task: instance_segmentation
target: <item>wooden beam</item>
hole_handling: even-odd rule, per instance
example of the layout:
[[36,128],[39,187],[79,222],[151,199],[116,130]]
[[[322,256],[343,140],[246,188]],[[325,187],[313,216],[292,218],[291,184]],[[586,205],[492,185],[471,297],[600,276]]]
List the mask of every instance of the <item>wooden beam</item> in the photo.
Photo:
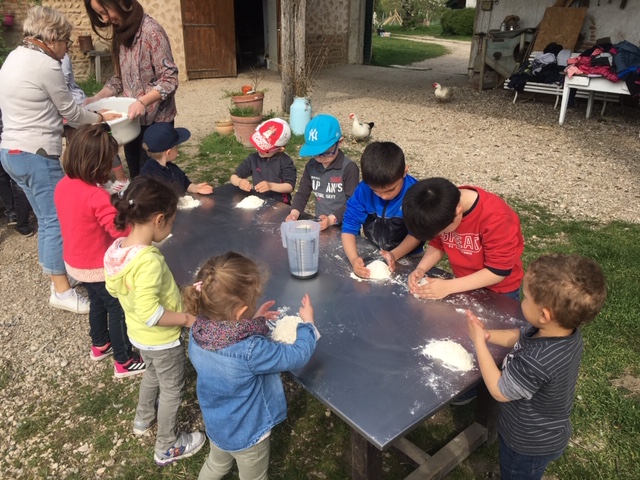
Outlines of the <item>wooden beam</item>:
[[351,434],[352,477],[352,480],[381,480],[382,476],[382,456],[381,451],[376,448],[356,431],[352,429]]
[[438,480],[443,478],[454,468],[472,452],[486,441],[487,429],[478,423],[474,423],[457,436],[408,476],[404,480]]

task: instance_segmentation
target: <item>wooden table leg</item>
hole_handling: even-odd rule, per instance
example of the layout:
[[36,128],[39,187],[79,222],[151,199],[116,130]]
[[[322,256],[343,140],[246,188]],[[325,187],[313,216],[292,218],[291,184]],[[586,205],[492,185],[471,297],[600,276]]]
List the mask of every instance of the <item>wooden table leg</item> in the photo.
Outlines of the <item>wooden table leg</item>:
[[499,407],[498,403],[491,395],[488,391],[483,381],[478,387],[478,396],[476,410],[476,422],[487,428],[487,442],[491,443],[497,439],[498,434],[497,427],[498,413]]
[[352,480],[380,480],[382,477],[382,453],[356,431],[352,429],[351,434]]

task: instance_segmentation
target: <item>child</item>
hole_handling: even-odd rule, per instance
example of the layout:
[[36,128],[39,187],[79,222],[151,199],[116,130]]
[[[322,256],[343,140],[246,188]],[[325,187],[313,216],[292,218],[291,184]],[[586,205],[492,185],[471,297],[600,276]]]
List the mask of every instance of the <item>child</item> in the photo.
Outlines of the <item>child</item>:
[[128,338],[124,312],[118,300],[110,295],[105,287],[104,258],[105,253],[114,240],[127,234],[129,229],[124,231],[116,229],[114,221],[117,211],[111,204],[109,194],[100,186],[109,178],[113,158],[119,149],[117,143],[110,133],[107,123],[80,126],[63,155],[62,165],[66,174],[55,187],[54,200],[59,220],[63,243],[63,257],[67,273],[83,283],[89,295],[90,308],[89,313],[90,335],[92,343],[90,357],[95,362],[114,354],[114,377],[119,378],[142,374],[145,370],[145,364],[139,354],[133,353],[131,344]]
[[395,263],[409,253],[421,251],[421,242],[408,232],[403,221],[402,200],[406,191],[418,181],[407,174],[408,168],[405,164],[404,154],[399,146],[391,142],[373,142],[366,147],[361,158],[362,181],[358,185],[352,197],[348,200],[343,220],[342,235],[342,242],[345,253],[351,264],[356,275],[363,278],[369,278],[370,272],[357,250],[356,238],[362,228],[366,237],[379,248],[391,271],[395,270]]
[[197,372],[197,393],[211,447],[209,455],[199,474],[199,480],[222,479],[236,460],[240,478],[266,479],[269,460],[271,429],[286,419],[286,403],[280,372],[296,369],[305,365],[314,351],[318,335],[314,325],[312,304],[307,294],[303,298],[299,314],[303,321],[297,328],[297,337],[294,344],[276,343],[269,339],[266,320],[276,318],[277,312],[268,310],[275,303],[270,300],[257,309],[257,301],[262,295],[264,280],[258,267],[252,260],[232,251],[208,260],[198,272],[194,285],[185,288],[183,292],[186,310],[198,317],[190,330],[189,357]]
[[[419,182],[409,189],[403,200],[403,209],[405,225],[416,237],[430,242],[422,259],[415,270],[409,276],[409,288],[412,294],[429,299],[440,299],[452,294],[485,287],[518,300],[523,273],[521,257],[524,243],[518,215],[500,197],[476,187],[457,187],[448,180],[441,178],[430,178]],[[440,261],[446,253],[456,279],[429,278],[423,286],[418,284],[428,271]]]
[[359,181],[359,170],[357,165],[344,155],[340,148],[343,138],[340,125],[337,119],[331,115],[321,114],[314,117],[307,125],[305,132],[305,142],[301,148],[300,155],[313,157],[307,163],[297,191],[293,199],[291,213],[287,216],[286,221],[296,221],[305,208],[311,193],[315,195],[315,211],[318,218],[321,230],[341,223],[346,207],[346,202],[352,195]]
[[182,196],[186,193],[213,194],[213,187],[206,183],[193,184],[185,174],[174,162],[178,155],[178,146],[190,138],[191,134],[186,128],[174,128],[170,122],[158,122],[151,125],[144,131],[143,141],[148,151],[149,160],[144,163],[139,175],[153,176],[162,180],[169,184],[175,189],[178,196]]
[[139,348],[147,367],[142,379],[133,431],[137,435],[144,435],[157,421],[158,427],[154,456],[155,462],[161,467],[199,452],[206,438],[201,432],[186,433],[177,431],[177,417],[185,382],[185,370],[186,356],[181,327],[191,325],[196,318],[183,312],[180,292],[161,253],[152,243],[162,241],[170,234],[176,214],[178,198],[171,187],[152,177],[137,176],[126,191],[112,195],[112,201],[118,212],[115,218],[115,225],[122,230],[128,224],[132,229],[127,237],[116,240],[107,251],[105,255],[106,288],[110,293],[118,298],[124,310],[129,337],[133,345]]
[[[498,427],[500,442],[500,466],[502,479],[540,479],[549,463],[561,456],[569,441],[571,430],[570,418],[583,348],[583,343],[579,327],[593,320],[602,308],[607,295],[604,275],[599,265],[591,259],[577,255],[545,255],[531,263],[524,277],[522,307],[523,316],[531,324],[519,330],[485,330],[483,323],[471,312],[467,312],[469,335],[476,349],[480,371],[490,393],[500,404]],[[487,347],[487,342],[514,349],[505,357],[501,370],[497,367]]]
[[[230,183],[249,193],[253,188],[256,192],[265,194],[270,197],[287,204],[291,203],[291,193],[295,186],[297,178],[296,168],[291,158],[285,152],[285,147],[291,137],[291,131],[287,122],[279,118],[273,118],[260,124],[250,139],[251,143],[255,146],[257,152],[251,154],[237,167],[236,172],[230,177]],[[252,176],[253,184],[246,179]]]
[[[76,82],[70,57],[67,52],[61,61],[61,68],[68,88],[72,95],[75,102],[79,105],[85,105],[87,102],[86,94]],[[112,171],[116,180],[112,183],[108,178],[104,186],[110,193],[118,192],[127,188],[130,183],[125,173],[117,151],[112,162]],[[68,146],[76,129],[67,124],[65,119],[64,128],[64,132],[63,136],[66,136]]]

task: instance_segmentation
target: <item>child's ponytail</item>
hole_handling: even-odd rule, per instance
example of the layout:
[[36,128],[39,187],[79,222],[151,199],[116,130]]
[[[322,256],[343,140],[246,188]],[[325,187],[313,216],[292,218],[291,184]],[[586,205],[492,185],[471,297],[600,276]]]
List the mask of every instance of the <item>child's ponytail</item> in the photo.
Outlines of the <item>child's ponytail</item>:
[[111,202],[118,212],[114,220],[116,227],[121,230],[125,229],[127,225],[144,224],[151,220],[154,215],[163,214],[166,219],[171,218],[177,211],[178,198],[173,188],[165,183],[152,177],[137,176],[131,183],[126,190],[113,194],[111,198]]

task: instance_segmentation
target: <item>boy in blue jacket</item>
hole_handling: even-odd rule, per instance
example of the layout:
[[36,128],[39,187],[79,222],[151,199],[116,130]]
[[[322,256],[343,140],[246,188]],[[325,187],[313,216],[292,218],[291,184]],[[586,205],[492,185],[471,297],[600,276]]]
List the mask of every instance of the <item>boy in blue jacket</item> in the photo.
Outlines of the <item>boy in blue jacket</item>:
[[402,218],[402,202],[405,192],[418,181],[407,173],[408,169],[402,149],[393,142],[373,142],[366,147],[361,158],[362,181],[358,185],[353,195],[347,202],[347,207],[343,217],[342,242],[345,253],[353,268],[355,274],[362,278],[369,278],[371,273],[358,253],[356,239],[362,229],[366,238],[377,246],[391,271],[395,271],[395,263],[401,258],[410,253],[421,252],[421,242],[409,233]]

